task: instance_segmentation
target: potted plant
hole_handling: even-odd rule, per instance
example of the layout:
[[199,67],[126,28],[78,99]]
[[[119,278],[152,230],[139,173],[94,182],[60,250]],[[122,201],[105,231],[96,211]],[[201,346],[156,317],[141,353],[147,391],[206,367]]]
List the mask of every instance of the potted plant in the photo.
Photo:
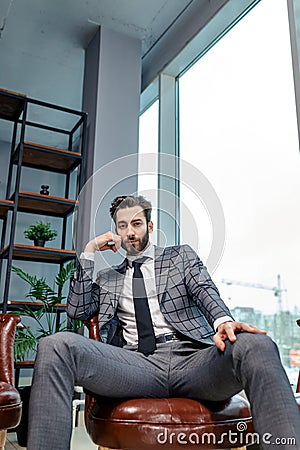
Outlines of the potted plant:
[[37,331],[33,332],[30,327],[23,325],[17,329],[14,349],[16,361],[23,361],[30,354],[36,352],[38,342],[41,338],[55,333],[59,331],[75,331],[82,326],[82,322],[78,321],[71,322],[66,319],[62,321],[57,321],[56,306],[61,303],[65,297],[62,293],[65,283],[72,277],[75,270],[73,261],[65,267],[61,268],[60,272],[56,275],[55,282],[57,289],[51,288],[44,278],[38,278],[27,273],[21,269],[16,267],[12,267],[12,271],[14,272],[22,279],[30,285],[29,291],[25,297],[40,303],[40,308],[34,310],[27,305],[21,306],[20,309],[13,312],[23,317],[31,317],[37,326]]
[[35,224],[30,225],[25,231],[24,229],[24,234],[25,238],[29,239],[34,241],[34,245],[37,246],[44,246],[46,241],[50,241],[54,240],[57,235],[57,231],[51,229],[51,225],[50,222],[46,222],[40,221]]

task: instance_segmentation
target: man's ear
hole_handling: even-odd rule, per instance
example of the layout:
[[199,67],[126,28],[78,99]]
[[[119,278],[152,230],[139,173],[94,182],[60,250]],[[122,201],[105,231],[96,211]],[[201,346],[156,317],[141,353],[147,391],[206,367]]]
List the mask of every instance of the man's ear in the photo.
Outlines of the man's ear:
[[148,224],[148,232],[151,233],[153,232],[153,228],[154,226],[152,221],[149,221]]

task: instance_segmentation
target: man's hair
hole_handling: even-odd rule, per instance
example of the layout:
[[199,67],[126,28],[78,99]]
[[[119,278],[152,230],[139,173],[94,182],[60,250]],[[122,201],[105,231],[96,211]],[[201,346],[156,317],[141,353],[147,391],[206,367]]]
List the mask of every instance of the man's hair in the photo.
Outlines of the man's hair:
[[144,212],[147,223],[151,220],[151,216],[152,208],[151,202],[141,195],[137,196],[128,195],[130,196],[119,196],[114,199],[111,204],[110,211],[110,215],[116,224],[116,215],[118,210],[121,209],[138,206],[142,207]]

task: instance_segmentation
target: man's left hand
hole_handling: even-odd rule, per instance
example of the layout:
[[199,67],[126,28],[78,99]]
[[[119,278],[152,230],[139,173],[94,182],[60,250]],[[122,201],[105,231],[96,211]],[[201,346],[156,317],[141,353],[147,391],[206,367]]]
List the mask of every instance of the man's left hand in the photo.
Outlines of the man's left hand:
[[242,322],[231,321],[227,321],[219,325],[216,333],[213,338],[216,345],[221,351],[225,351],[225,340],[227,339],[231,342],[236,342],[236,333],[244,332],[253,333],[266,334],[266,331],[262,330],[257,327],[253,325]]

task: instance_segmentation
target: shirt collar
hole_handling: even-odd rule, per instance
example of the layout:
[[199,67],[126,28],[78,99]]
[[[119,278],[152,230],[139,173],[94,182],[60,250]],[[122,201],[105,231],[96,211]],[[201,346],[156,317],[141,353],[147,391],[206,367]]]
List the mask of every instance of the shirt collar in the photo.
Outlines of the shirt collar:
[[[154,254],[154,247],[153,243],[150,243],[150,244],[143,252],[138,255],[135,256],[131,255],[127,255],[127,259],[129,267],[132,267],[132,264],[134,260],[139,259],[142,257],[147,257],[147,260],[148,258],[150,263],[150,260],[154,260],[155,255]],[[145,261],[146,265],[148,261]]]

